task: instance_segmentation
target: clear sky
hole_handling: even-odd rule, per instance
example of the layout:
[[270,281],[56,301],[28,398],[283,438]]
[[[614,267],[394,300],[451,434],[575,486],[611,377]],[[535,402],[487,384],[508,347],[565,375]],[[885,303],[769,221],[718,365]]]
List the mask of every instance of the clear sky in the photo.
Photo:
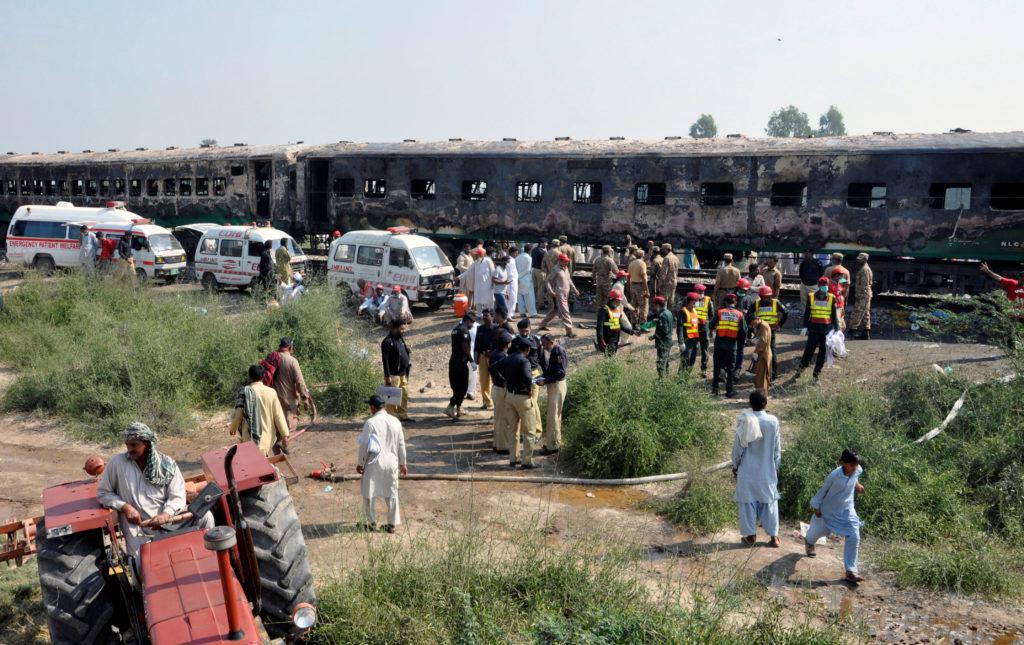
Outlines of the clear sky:
[[958,126],[984,132],[1023,129],[1024,85],[1019,67],[1024,59],[1024,2],[943,0],[773,1],[476,1],[196,2],[3,0],[0,18],[0,150],[43,151],[196,145],[205,136],[226,143],[434,140],[449,138],[653,138],[685,134],[701,111],[714,114],[721,135],[737,132],[760,137],[772,110],[791,102],[809,114],[813,126],[831,103],[843,110],[850,133],[944,131]]

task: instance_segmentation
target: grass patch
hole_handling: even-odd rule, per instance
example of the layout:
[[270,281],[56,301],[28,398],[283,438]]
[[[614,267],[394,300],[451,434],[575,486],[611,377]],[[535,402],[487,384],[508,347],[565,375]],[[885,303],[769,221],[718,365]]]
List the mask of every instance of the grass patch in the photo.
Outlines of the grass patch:
[[649,364],[618,357],[590,362],[570,375],[563,419],[563,432],[566,449],[578,472],[588,477],[615,478],[643,476],[661,473],[683,449],[700,456],[711,456],[724,440],[723,422],[708,394],[685,376],[657,379]]
[[115,278],[87,281],[77,273],[44,280],[29,272],[23,285],[7,295],[0,321],[0,359],[14,366],[19,376],[3,397],[4,409],[60,415],[71,421],[71,429],[96,440],[116,438],[128,421],[138,418],[162,432],[178,433],[194,427],[194,409],[210,410],[230,405],[248,366],[276,347],[279,336],[291,335],[308,384],[331,383],[327,389],[314,392],[323,413],[351,415],[379,382],[377,371],[352,342],[353,335],[342,324],[337,295],[326,289],[313,289],[297,304],[269,312],[245,298],[230,312],[219,297],[196,293],[170,294]]
[[9,568],[0,565],[0,642],[10,645],[42,645],[50,642],[46,630],[43,604],[38,582],[37,569],[34,560],[30,560],[25,566],[18,568]]
[[[975,592],[990,589],[1001,595],[1020,593],[1019,579],[1024,560],[1006,546],[1021,544],[1021,492],[1024,488],[1020,457],[1024,448],[1024,410],[1018,404],[1024,394],[1024,382],[990,383],[970,388],[961,413],[943,434],[919,446],[911,442],[941,422],[954,402],[970,384],[961,379],[927,372],[909,373],[883,385],[851,386],[827,392],[813,392],[793,403],[786,415],[799,431],[784,455],[780,471],[780,511],[789,518],[806,520],[810,516],[809,501],[846,446],[858,450],[867,463],[862,479],[867,491],[857,499],[857,510],[868,534],[908,545],[891,549],[877,561],[905,583],[953,591]],[[991,585],[993,575],[1005,577],[1004,584]]]
[[740,622],[730,618],[742,605],[732,594],[697,597],[693,607],[685,610],[676,597],[651,591],[636,574],[635,560],[627,553],[609,552],[596,545],[578,543],[556,553],[546,548],[541,532],[525,532],[517,538],[514,550],[475,534],[450,536],[440,546],[420,540],[410,544],[373,544],[362,564],[341,578],[324,583],[318,591],[320,620],[312,642],[337,644],[354,643],[597,643],[838,643],[843,637],[837,625],[788,627],[780,606],[771,605],[752,618],[748,612]]
[[689,470],[691,477],[684,489],[671,499],[657,505],[656,509],[663,517],[696,535],[701,536],[715,533],[731,523],[737,522],[737,508],[733,498],[733,489],[725,475],[718,473],[707,474],[700,471],[699,466]]

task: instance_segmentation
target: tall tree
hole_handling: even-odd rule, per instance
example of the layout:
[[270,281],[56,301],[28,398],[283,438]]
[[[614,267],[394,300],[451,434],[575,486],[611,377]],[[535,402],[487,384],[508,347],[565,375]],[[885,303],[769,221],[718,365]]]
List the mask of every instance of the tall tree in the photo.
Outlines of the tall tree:
[[201,140],[200,145],[202,147],[217,147],[217,140],[212,138],[205,138]]
[[775,137],[807,137],[813,133],[806,113],[801,111],[793,105],[789,105],[774,112],[770,117],[765,131],[768,136]]
[[846,135],[846,130],[843,115],[836,106],[831,105],[827,112],[823,114],[819,117],[819,123],[818,136],[842,136]]
[[702,113],[698,119],[690,126],[689,135],[693,138],[712,138],[717,136],[717,126],[712,115],[704,113]]

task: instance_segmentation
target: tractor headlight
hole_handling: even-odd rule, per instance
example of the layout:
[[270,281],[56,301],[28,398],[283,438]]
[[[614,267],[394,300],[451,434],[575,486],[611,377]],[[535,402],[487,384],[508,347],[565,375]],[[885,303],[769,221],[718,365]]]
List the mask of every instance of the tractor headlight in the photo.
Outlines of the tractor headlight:
[[316,622],[316,610],[310,603],[300,603],[294,609],[292,615],[292,622],[298,629],[305,630],[311,629]]

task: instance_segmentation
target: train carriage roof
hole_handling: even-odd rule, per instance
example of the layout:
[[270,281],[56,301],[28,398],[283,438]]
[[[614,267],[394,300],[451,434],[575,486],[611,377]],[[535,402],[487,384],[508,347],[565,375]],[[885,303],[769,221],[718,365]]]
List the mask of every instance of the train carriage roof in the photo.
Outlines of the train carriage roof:
[[23,153],[0,155],[0,166],[5,164],[20,165],[80,165],[110,163],[163,163],[243,160],[262,157],[275,158],[281,157],[293,161],[298,151],[307,146],[290,144],[286,145],[249,145],[235,146],[137,150],[27,154]]

